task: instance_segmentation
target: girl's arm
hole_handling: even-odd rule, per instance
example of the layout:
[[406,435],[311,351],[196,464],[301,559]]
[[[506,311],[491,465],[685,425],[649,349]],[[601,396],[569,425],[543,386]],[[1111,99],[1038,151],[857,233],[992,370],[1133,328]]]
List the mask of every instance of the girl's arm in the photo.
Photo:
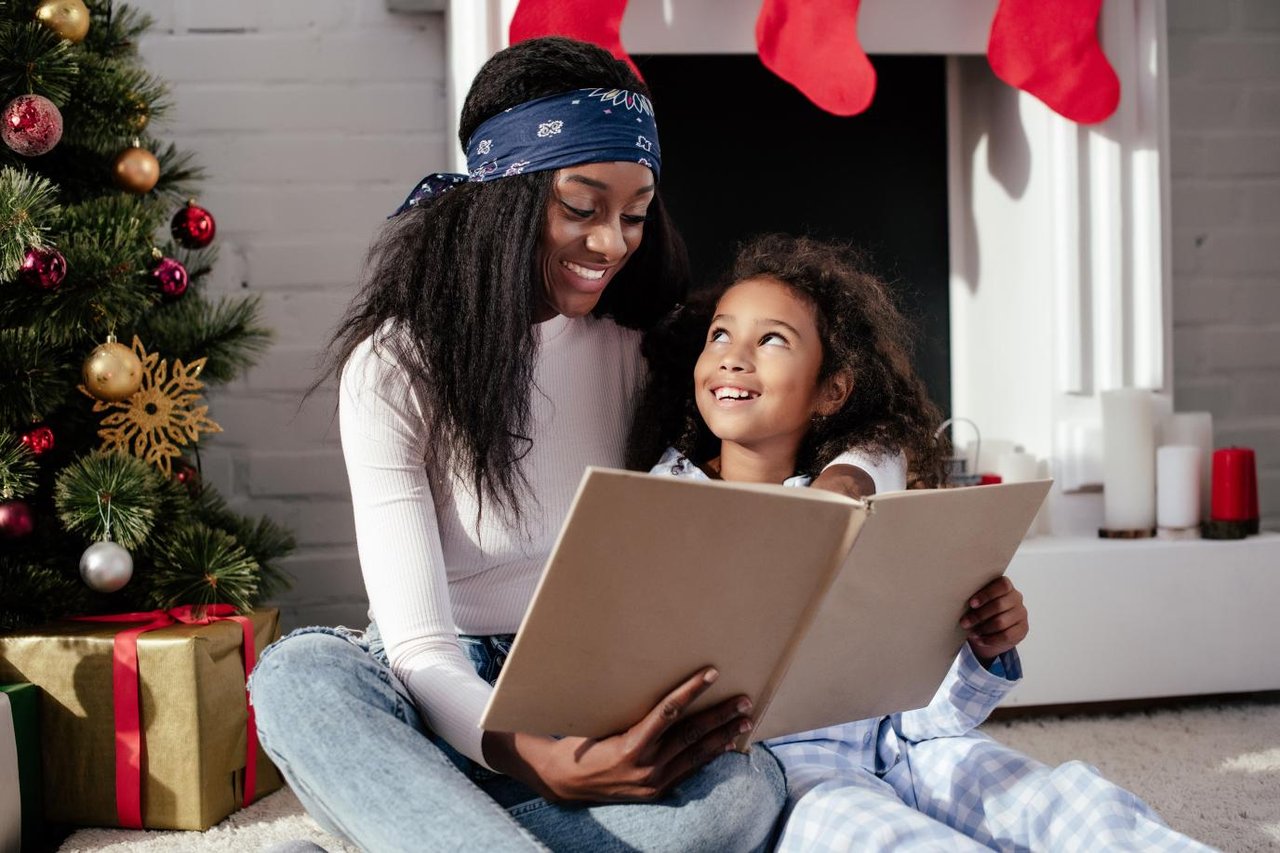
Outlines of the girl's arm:
[[968,644],[985,668],[998,656],[1015,648],[1029,633],[1028,613],[1021,593],[1007,577],[1003,576],[993,581],[974,594],[968,602],[969,608],[960,621],[960,627],[968,632]]
[[833,463],[823,470],[809,486],[832,491],[858,500],[876,493],[876,485],[870,473],[857,465],[841,463]]

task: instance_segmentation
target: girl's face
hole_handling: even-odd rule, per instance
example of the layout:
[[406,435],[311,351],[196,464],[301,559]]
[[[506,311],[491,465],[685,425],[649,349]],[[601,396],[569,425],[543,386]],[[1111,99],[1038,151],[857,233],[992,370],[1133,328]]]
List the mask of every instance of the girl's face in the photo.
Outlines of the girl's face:
[[596,306],[605,288],[641,243],[645,218],[655,190],[653,173],[648,167],[632,162],[607,162],[566,168],[556,171],[539,246],[540,288],[534,320],[541,323],[558,315],[573,317],[586,316]]
[[698,409],[710,431],[722,440],[761,453],[795,456],[816,414],[830,414],[839,408],[848,392],[847,383],[837,381],[818,382],[823,359],[823,346],[818,333],[814,308],[787,286],[771,278],[752,278],[736,283],[719,299],[704,348],[694,368],[694,384]]

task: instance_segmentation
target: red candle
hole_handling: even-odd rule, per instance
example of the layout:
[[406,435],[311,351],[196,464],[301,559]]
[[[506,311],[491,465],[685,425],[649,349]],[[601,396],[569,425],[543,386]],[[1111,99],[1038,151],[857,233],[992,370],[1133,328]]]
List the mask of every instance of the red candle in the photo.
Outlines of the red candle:
[[1216,450],[1213,455],[1212,511],[1211,518],[1217,521],[1248,521],[1258,518],[1258,509],[1255,460],[1254,450],[1247,448],[1232,447]]

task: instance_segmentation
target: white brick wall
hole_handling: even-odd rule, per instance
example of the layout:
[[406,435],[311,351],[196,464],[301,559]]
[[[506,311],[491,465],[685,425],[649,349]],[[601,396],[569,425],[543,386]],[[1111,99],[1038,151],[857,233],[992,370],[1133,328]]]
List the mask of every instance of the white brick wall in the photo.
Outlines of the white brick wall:
[[1169,0],[1172,205],[1174,270],[1173,306],[1176,408],[1213,411],[1217,443],[1250,446],[1257,452],[1264,527],[1280,528],[1280,4],[1274,0]]
[[[204,457],[206,477],[243,511],[268,514],[295,529],[302,547],[288,562],[297,584],[281,601],[287,627],[309,623],[363,623],[363,598],[330,387],[299,408],[321,346],[352,291],[369,239],[419,176],[444,164],[453,141],[443,138],[445,53],[442,16],[388,14],[379,0],[137,0],[158,22],[141,47],[149,68],[172,83],[175,109],[158,131],[196,153],[211,175],[201,201],[218,217],[220,257],[211,287],[216,292],[261,293],[279,342],[251,374],[213,395],[211,412],[227,431],[210,442]],[[1280,4],[1273,0],[1169,0],[1173,203],[1175,394],[1177,408],[1212,410],[1220,443],[1245,443],[1258,451],[1264,517],[1271,527],[1280,526]]]
[[211,293],[262,294],[265,320],[276,330],[277,342],[256,369],[211,395],[211,413],[226,431],[208,442],[202,458],[206,478],[245,513],[269,515],[293,529],[301,545],[286,566],[296,579],[294,589],[280,598],[286,628],[311,623],[363,625],[366,607],[355,549],[349,495],[338,442],[332,386],[324,388],[303,406],[300,397],[313,380],[316,358],[353,291],[366,249],[377,228],[422,174],[446,165],[449,140],[444,139],[444,39],[442,15],[391,15],[380,0],[140,0],[131,4],[153,15],[157,25],[140,46],[145,64],[170,83],[174,109],[155,131],[194,153],[210,173],[200,200],[218,219],[219,262],[210,283]]

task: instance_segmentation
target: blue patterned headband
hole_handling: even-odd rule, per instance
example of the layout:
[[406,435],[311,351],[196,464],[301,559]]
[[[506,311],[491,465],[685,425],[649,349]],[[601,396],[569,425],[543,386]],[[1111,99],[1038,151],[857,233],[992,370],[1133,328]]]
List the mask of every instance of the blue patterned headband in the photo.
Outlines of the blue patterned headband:
[[519,174],[537,172],[596,162],[636,162],[651,169],[657,179],[660,171],[660,150],[652,105],[644,95],[620,89],[581,89],[524,103],[489,118],[478,127],[467,144],[468,174],[436,173],[423,178],[392,216],[399,214],[462,183],[490,181]]

